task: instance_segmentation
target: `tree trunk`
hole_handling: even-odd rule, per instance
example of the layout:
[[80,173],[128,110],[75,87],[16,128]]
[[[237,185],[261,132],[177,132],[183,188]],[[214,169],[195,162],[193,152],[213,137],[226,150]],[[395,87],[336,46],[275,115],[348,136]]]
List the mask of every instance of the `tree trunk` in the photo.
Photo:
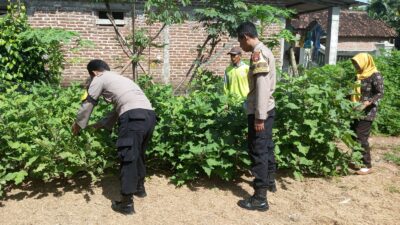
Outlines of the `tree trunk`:
[[294,47],[292,46],[291,45],[289,52],[290,50],[290,60],[293,72],[294,77],[295,76],[298,76],[299,75],[297,65],[294,51]]

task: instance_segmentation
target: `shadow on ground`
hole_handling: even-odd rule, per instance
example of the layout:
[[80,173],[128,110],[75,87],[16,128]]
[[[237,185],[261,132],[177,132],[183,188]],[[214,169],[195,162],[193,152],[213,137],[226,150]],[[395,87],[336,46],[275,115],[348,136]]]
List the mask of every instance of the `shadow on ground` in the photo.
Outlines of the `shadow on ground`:
[[[250,186],[252,186],[252,175],[248,172],[244,172],[241,176],[231,181],[225,181],[215,177],[207,178],[201,178],[195,181],[188,183],[187,185],[190,190],[195,191],[200,188],[204,188],[211,189],[215,188],[226,191],[230,191],[234,195],[241,198],[246,198],[252,195],[254,193],[250,193],[244,189],[243,189],[241,184],[246,183]],[[276,175],[276,181],[278,190],[281,189],[287,190],[287,182],[282,178],[288,177],[292,177],[288,171],[279,171]]]
[[[12,185],[8,187],[4,190],[5,195],[0,199],[1,201],[14,200],[18,201],[22,200],[26,198],[33,198],[40,199],[47,196],[51,195],[55,197],[61,197],[64,193],[69,192],[82,193],[87,202],[90,201],[90,195],[94,194],[92,190],[92,181],[90,176],[83,174],[79,174],[70,179],[59,179],[53,180],[49,182],[45,182],[41,180],[29,180],[21,185]],[[10,190],[16,188],[20,189],[20,192],[13,194]],[[0,207],[3,206],[0,202]]]
[[[18,186],[10,186],[5,189],[5,195],[0,200],[0,207],[4,206],[3,202],[10,200],[20,201],[27,198],[31,198],[40,199],[49,196],[59,197],[68,192],[73,192],[82,195],[88,203],[91,199],[91,195],[94,195],[93,187],[98,187],[102,188],[102,194],[108,199],[112,200],[119,199],[120,195],[119,189],[120,189],[119,175],[115,170],[102,176],[98,181],[93,182],[90,176],[84,173],[75,176],[69,179],[58,179],[47,182],[39,180],[30,180]],[[225,191],[229,191],[236,196],[242,198],[248,197],[253,194],[248,192],[242,188],[242,184],[246,183],[251,186],[251,175],[246,171],[242,176],[231,181],[225,181],[216,177],[206,178],[208,177],[203,177],[191,182],[184,184],[192,191],[196,191],[201,188],[212,189],[216,188]],[[276,177],[277,185],[278,189],[287,189],[287,184],[283,178],[292,176],[288,171],[279,171]],[[148,176],[166,177],[168,180],[172,177],[171,171],[157,170],[148,170]],[[21,191],[13,193],[9,190],[17,188]],[[175,185],[171,180],[169,183]]]

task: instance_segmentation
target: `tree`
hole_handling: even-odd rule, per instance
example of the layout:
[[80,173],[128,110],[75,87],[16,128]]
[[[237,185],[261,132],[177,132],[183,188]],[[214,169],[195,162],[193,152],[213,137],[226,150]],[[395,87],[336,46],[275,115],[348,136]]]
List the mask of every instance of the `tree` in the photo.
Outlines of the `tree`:
[[396,30],[399,35],[400,33],[400,1],[396,0],[372,0],[371,4],[367,7],[367,10],[369,14],[372,18],[379,19],[384,21]]
[[127,37],[123,37],[114,21],[112,14],[112,10],[110,6],[110,0],[94,0],[97,2],[104,2],[107,9],[107,16],[111,22],[118,38],[118,40],[122,48],[129,59],[126,65],[123,67],[122,72],[127,69],[129,65],[132,65],[133,79],[137,81],[137,68],[140,67],[145,74],[146,72],[139,62],[143,59],[143,53],[146,48],[153,47],[161,48],[166,44],[158,44],[155,42],[163,30],[169,25],[181,23],[188,17],[186,13],[180,10],[181,8],[186,6],[191,3],[191,0],[146,0],[144,7],[144,12],[146,16],[146,24],[150,26],[161,22],[161,27],[155,35],[151,36],[147,30],[143,28],[137,29],[135,21],[136,19],[136,7],[138,3],[136,0],[116,1],[111,2],[123,2],[131,4],[132,26],[131,34]]
[[[207,32],[207,36],[203,44],[198,46],[197,51],[198,53],[196,58],[186,74],[186,78],[190,78],[188,84],[193,79],[199,67],[209,62],[211,56],[215,53],[216,47],[221,41],[223,37],[227,36],[236,37],[236,28],[241,22],[248,21],[253,21],[257,26],[259,33],[264,35],[269,26],[276,24],[281,24],[283,19],[289,19],[294,12],[290,10],[275,7],[267,5],[255,5],[249,4],[244,0],[203,0],[201,2],[207,7],[203,8],[199,8],[195,10],[195,18],[200,22]],[[279,40],[283,37],[286,41],[290,41],[294,40],[294,36],[287,30],[283,29],[282,31],[267,38],[262,35],[260,35],[260,40],[262,41],[270,47],[273,47],[279,45]],[[178,85],[177,90],[186,81],[184,80]]]
[[63,44],[68,44],[73,40],[75,41],[73,50],[81,49],[80,47],[86,46],[90,43],[84,40],[79,37],[79,33],[61,29],[43,28],[32,28],[28,22],[25,5],[19,2],[14,3],[8,0],[7,9],[7,14],[0,18],[0,78],[2,81],[0,84],[0,90],[3,90],[14,84],[18,85],[22,85],[23,81],[35,82],[39,81],[43,81],[54,84],[60,83],[64,60],[61,48]]

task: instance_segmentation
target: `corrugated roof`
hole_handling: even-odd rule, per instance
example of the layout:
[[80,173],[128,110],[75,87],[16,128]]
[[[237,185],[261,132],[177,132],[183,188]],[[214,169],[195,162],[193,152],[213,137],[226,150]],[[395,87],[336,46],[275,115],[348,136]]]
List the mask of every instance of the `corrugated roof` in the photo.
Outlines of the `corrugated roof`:
[[278,3],[284,6],[284,7],[296,10],[298,14],[300,14],[318,11],[326,9],[332,7],[337,7],[348,8],[351,6],[364,5],[368,4],[368,0],[335,0],[337,1],[329,0],[322,0],[324,1],[314,0],[276,0],[274,1],[266,1],[269,2],[273,2]]
[[[396,37],[397,35],[395,30],[386,24],[382,21],[373,19],[368,16],[367,12],[363,11],[358,11],[342,10],[340,14],[339,31],[339,36],[342,37]],[[328,18],[328,14],[327,10],[323,11],[305,14],[300,15],[298,19],[293,19],[290,24],[296,29],[306,29],[309,24],[314,21],[318,22],[322,26],[325,31],[327,31]]]

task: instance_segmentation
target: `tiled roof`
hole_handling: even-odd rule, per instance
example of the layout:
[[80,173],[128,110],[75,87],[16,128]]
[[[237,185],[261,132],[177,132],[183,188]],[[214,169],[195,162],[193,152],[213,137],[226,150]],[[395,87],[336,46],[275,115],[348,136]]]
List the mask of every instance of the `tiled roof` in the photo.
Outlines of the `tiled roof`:
[[[396,37],[397,35],[395,30],[387,25],[383,21],[371,19],[365,11],[359,11],[341,10],[340,16],[339,29],[339,36],[342,37]],[[315,20],[322,26],[325,31],[327,31],[328,17],[328,11],[326,10],[324,11],[316,12],[305,14],[300,15],[299,18],[291,20],[291,24],[295,30],[301,30],[306,29],[309,24]]]

